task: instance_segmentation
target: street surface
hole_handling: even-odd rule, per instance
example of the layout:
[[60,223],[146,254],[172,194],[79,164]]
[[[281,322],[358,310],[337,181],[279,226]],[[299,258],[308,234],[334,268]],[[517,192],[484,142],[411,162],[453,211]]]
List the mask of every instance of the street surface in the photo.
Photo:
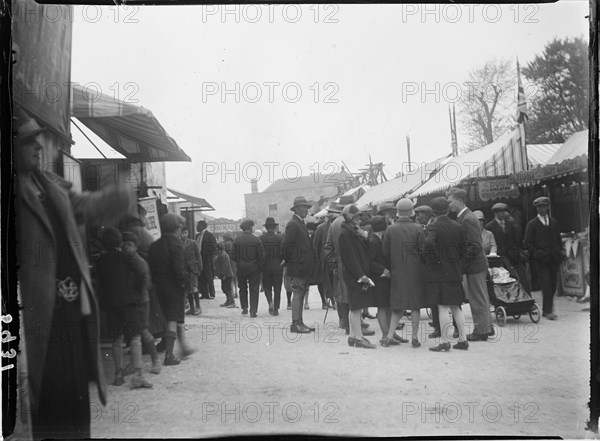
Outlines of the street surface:
[[[154,384],[154,389],[130,390],[128,384],[108,387],[108,405],[101,409],[95,389],[91,390],[92,437],[121,437],[209,437],[253,434],[310,434],[358,436],[430,436],[455,435],[560,436],[566,438],[593,438],[592,433],[585,430],[588,414],[589,386],[589,312],[583,311],[586,306],[566,297],[556,297],[555,306],[559,321],[552,322],[542,319],[536,326],[527,315],[517,320],[509,318],[504,328],[496,328],[496,336],[492,341],[471,343],[469,350],[434,353],[427,349],[438,343],[427,338],[429,317],[421,310],[421,348],[414,349],[408,344],[371,350],[349,347],[344,331],[338,331],[337,311],[329,310],[326,323],[317,289],[313,286],[310,293],[310,310],[304,310],[304,323],[317,327],[317,333],[300,335],[288,333],[292,314],[283,307],[278,317],[269,316],[263,292],[261,294],[257,318],[241,317],[241,309],[220,308],[226,297],[218,290],[215,300],[202,300],[203,315],[195,317],[186,316],[187,336],[197,352],[177,366],[164,367],[159,375],[149,374],[150,360],[145,356],[146,378]],[[103,348],[108,383],[112,382],[114,370],[109,348]],[[381,337],[376,320],[366,320],[377,333],[369,340],[376,343]],[[535,292],[534,297],[541,308],[541,292]],[[471,318],[469,307],[464,305],[467,321]]]

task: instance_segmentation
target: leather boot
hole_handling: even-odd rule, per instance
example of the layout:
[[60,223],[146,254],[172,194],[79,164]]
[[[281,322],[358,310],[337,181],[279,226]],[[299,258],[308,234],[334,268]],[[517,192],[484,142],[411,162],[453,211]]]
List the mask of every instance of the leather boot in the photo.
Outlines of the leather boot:
[[149,352],[152,362],[152,369],[149,371],[153,374],[159,374],[161,370],[158,354],[156,347],[153,340],[143,342],[143,344],[148,354]]
[[202,311],[199,300],[200,298],[199,293],[200,292],[196,291],[192,293],[195,305],[195,312],[191,314],[194,315],[199,315],[203,312]]
[[187,298],[189,305],[189,309],[186,311],[185,312],[186,315],[190,315],[194,314],[196,310],[195,308],[193,295],[194,294],[191,293],[187,294]]
[[132,375],[131,386],[133,389],[138,388],[152,388],[153,386],[152,384],[145,380],[142,374],[141,369],[136,369],[133,376]]

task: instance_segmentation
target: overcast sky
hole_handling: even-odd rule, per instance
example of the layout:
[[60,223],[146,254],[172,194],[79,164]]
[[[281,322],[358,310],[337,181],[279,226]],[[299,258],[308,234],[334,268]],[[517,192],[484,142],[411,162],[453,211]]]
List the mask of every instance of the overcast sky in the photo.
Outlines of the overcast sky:
[[[297,5],[138,7],[75,6],[74,15],[72,65],[72,82],[99,84],[104,93],[148,108],[193,161],[167,164],[167,186],[207,199],[216,209],[214,215],[237,219],[243,216],[244,194],[250,192],[250,179],[260,172],[259,191],[286,172],[289,179],[319,171],[326,173],[339,170],[342,160],[353,172],[365,166],[371,154],[373,162],[383,162],[388,179],[400,171],[407,160],[405,136],[410,131],[413,162],[429,161],[450,152],[448,103],[470,90],[464,83],[468,71],[493,57],[519,59],[522,66],[533,59],[553,37],[588,37],[588,2],[571,0],[552,4],[526,5]],[[79,142],[73,149],[75,157],[99,156]]]

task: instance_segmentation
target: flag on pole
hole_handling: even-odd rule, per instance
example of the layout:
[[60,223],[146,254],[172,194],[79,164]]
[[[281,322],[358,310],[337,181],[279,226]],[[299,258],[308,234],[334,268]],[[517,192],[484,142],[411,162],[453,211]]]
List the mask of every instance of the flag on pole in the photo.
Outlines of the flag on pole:
[[527,107],[527,103],[525,99],[525,95],[524,90],[521,79],[520,72],[520,68],[519,63],[517,58],[517,72],[518,86],[517,109],[517,113],[516,117],[519,124],[523,123],[526,120],[528,120]]

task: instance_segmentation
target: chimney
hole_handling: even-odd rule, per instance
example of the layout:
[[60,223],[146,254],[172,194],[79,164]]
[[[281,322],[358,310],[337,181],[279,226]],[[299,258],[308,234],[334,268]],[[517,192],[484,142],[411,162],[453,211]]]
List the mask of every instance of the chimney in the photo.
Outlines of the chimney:
[[252,179],[250,183],[251,183],[251,193],[258,193],[258,188],[257,181],[256,179]]

